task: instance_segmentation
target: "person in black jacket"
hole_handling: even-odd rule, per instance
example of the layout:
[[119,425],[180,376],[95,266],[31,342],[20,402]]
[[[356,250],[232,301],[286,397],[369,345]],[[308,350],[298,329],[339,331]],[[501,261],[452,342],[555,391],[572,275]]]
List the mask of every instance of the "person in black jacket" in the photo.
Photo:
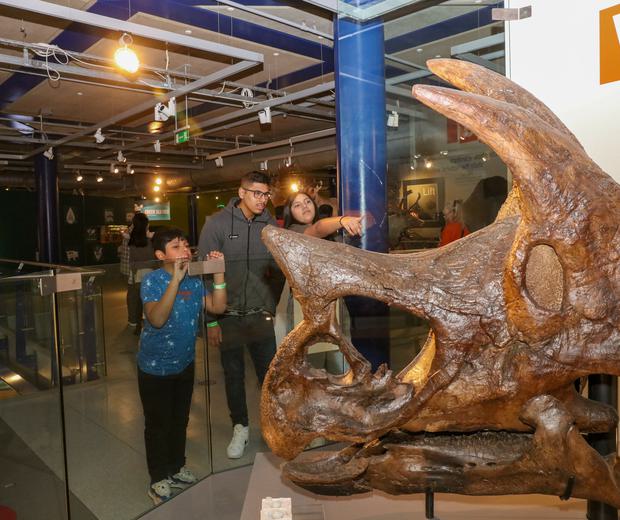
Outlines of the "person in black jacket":
[[199,254],[203,257],[211,250],[221,251],[225,255],[228,298],[227,310],[219,318],[208,322],[207,327],[209,345],[219,347],[225,378],[225,390],[233,428],[233,436],[227,448],[227,456],[234,459],[242,457],[249,439],[249,426],[245,387],[244,348],[248,349],[259,381],[261,385],[276,349],[273,321],[276,306],[284,284],[284,278],[273,258],[261,240],[261,231],[267,225],[276,225],[276,221],[266,208],[271,196],[269,175],[254,171],[243,176],[237,198],[233,198],[223,210],[208,218],[203,227],[199,241]]

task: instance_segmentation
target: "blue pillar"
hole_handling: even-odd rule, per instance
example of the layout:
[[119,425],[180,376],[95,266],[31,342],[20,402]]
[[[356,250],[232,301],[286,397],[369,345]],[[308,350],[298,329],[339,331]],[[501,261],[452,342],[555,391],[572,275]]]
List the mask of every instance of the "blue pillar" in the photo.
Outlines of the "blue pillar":
[[[379,20],[361,23],[348,19],[337,19],[334,23],[335,71],[336,85],[338,170],[340,211],[342,215],[364,213],[372,215],[374,226],[369,227],[361,239],[347,240],[351,245],[378,252],[388,252],[387,205],[387,185],[386,181],[387,157],[384,48],[383,23]],[[389,309],[383,304],[367,298],[351,297],[345,300],[351,317],[351,336],[353,344],[371,363],[375,370],[381,363],[389,363]]]
[[59,250],[59,215],[58,211],[59,201],[56,159],[49,160],[40,154],[35,157],[35,179],[38,202],[38,229],[39,261],[49,263],[59,263],[60,259]]

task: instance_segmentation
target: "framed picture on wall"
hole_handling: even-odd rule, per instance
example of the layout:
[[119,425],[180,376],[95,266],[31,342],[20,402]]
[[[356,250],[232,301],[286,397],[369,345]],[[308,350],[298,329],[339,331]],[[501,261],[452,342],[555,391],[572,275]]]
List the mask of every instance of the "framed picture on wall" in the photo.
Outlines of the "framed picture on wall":
[[403,198],[408,212],[418,223],[418,227],[440,227],[442,223],[442,218],[441,213],[445,202],[444,187],[444,178],[426,178],[424,179],[409,179],[403,181]]

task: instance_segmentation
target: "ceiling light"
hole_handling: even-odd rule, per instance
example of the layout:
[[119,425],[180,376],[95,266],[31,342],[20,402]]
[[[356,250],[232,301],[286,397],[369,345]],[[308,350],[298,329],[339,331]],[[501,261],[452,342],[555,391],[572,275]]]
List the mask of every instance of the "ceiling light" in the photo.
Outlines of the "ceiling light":
[[265,109],[258,112],[259,122],[262,125],[271,124],[272,120],[271,116],[270,107],[265,107]]
[[392,110],[388,116],[387,122],[387,126],[390,128],[398,128],[399,124],[399,115],[397,111],[396,110]]
[[423,48],[418,48],[417,47],[416,52],[420,53],[423,52]]
[[437,54],[436,56],[435,54],[435,58],[441,58],[441,54]]
[[216,167],[220,168],[223,167],[224,162],[222,157],[218,157],[215,159],[215,163]]
[[119,171],[118,167],[114,167],[113,173],[116,174],[120,173],[119,172]]
[[183,32],[185,32],[185,34],[190,35],[192,34],[192,30],[191,29],[187,29]]
[[160,187],[159,185],[155,185],[153,188],[153,191],[158,192],[160,191]]
[[53,149],[53,147],[49,147],[46,151],[43,152],[43,156],[49,160],[53,160],[54,156]]
[[117,162],[123,163],[126,162],[126,159],[121,150],[119,150],[117,154]]
[[291,191],[293,192],[297,192],[299,191],[299,187],[297,183],[293,182],[291,185]]
[[200,198],[200,195],[198,194],[196,194],[195,198],[198,199]]
[[158,177],[155,179],[155,183],[158,185],[161,185],[162,183],[162,179]]
[[268,161],[266,160],[260,162],[260,170],[262,171],[266,171],[268,168]]
[[425,166],[428,170],[429,169],[431,168],[433,164],[432,161],[431,161],[427,159],[425,162]]
[[100,144],[104,142],[105,141],[105,137],[102,133],[102,129],[100,128],[98,128],[94,135],[95,140],[97,144]]
[[153,146],[156,153],[162,152],[161,151],[161,144],[159,140],[156,140]]
[[124,33],[119,40],[119,46],[114,55],[114,59],[118,67],[132,74],[136,73],[139,68],[140,64],[139,60],[135,52],[129,47],[133,42],[131,35]]
[[135,172],[131,164],[127,164],[126,169],[126,173],[129,175],[133,175]]
[[274,51],[273,56],[277,56],[276,57],[280,55],[280,53],[279,52],[275,52]]
[[449,155],[448,154],[448,151],[446,150],[442,150],[441,152],[440,150],[440,155],[445,156]]
[[97,176],[96,181],[96,182],[100,183],[103,182],[103,178],[101,175]]
[[215,196],[215,200],[219,200],[219,196]]
[[83,176],[80,174],[79,173],[76,177],[76,181],[79,182],[81,182],[83,180]]
[[79,96],[83,96],[83,93],[80,91],[78,91],[77,94]]
[[234,11],[234,7],[229,6],[225,8],[227,9],[226,10],[231,12]]
[[160,202],[160,198],[159,197],[155,197],[154,201],[157,203],[158,203]]

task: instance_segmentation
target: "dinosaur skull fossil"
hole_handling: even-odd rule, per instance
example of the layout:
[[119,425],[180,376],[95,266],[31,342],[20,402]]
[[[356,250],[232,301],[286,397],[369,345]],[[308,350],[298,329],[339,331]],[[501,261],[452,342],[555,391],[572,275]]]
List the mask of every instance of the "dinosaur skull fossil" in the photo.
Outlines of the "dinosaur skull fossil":
[[[615,454],[603,458],[586,444],[580,433],[609,431],[617,426],[616,410],[581,397],[572,386],[575,379],[592,374],[620,375],[620,238],[617,218],[620,201],[620,187],[590,159],[575,137],[545,105],[509,79],[468,62],[439,59],[427,63],[436,75],[462,90],[422,85],[413,87],[414,98],[472,130],[500,156],[513,173],[514,187],[494,224],[440,249],[404,255],[372,253],[275,228],[265,228],[262,237],[286,275],[305,318],[283,341],[264,382],[261,405],[263,433],[273,452],[291,460],[284,469],[288,477],[303,487],[325,494],[351,494],[376,488],[395,494],[433,490],[471,494],[541,493],[595,499],[620,507]],[[384,367],[372,374],[368,363],[343,336],[334,317],[335,299],[349,295],[368,296],[427,319],[433,329],[419,355],[397,376]],[[312,368],[306,360],[307,346],[326,339],[340,346],[352,369],[338,377]],[[314,437],[353,443],[340,452],[300,453]]]

